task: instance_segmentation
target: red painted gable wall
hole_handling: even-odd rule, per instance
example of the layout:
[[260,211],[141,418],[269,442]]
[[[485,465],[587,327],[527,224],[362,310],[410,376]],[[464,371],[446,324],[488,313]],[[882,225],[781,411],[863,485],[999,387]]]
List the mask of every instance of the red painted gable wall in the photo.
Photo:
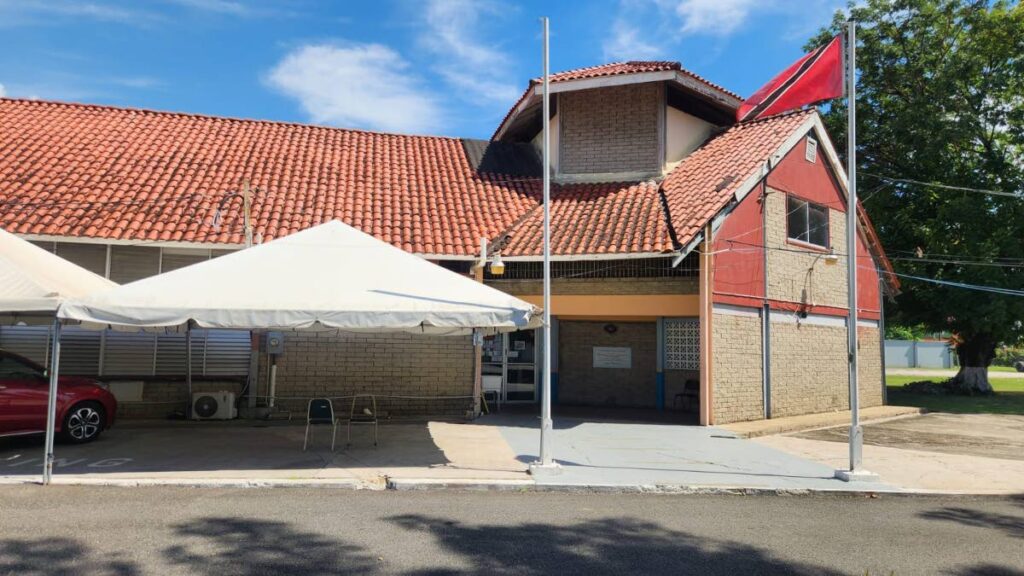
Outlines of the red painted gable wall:
[[[762,198],[763,182],[753,189],[726,218],[714,239],[713,285],[714,301],[720,303],[759,307],[763,305],[764,291],[764,273],[762,231]],[[845,215],[847,204],[820,144],[816,162],[812,163],[805,160],[806,138],[799,141],[767,177],[769,187],[828,207],[832,210]],[[863,318],[876,319],[880,317],[879,278],[862,233],[857,241],[858,263],[858,307]],[[828,307],[818,307],[811,312],[834,315],[846,315],[846,310]],[[771,302],[772,308],[794,309],[791,302]],[[835,246],[836,253],[845,253],[845,241]],[[770,222],[769,226],[785,226],[786,222]]]

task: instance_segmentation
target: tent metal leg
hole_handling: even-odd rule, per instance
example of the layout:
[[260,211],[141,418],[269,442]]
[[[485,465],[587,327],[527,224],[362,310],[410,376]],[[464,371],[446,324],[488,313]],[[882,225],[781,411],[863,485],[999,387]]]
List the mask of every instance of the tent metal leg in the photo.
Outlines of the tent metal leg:
[[59,319],[55,318],[53,327],[52,346],[49,369],[49,387],[47,413],[47,424],[45,438],[44,465],[42,483],[46,485],[51,483],[54,458],[54,443],[59,371],[60,345],[62,324]]
[[186,377],[187,395],[185,415],[186,420],[191,419],[192,385],[192,343],[191,322],[186,327]]

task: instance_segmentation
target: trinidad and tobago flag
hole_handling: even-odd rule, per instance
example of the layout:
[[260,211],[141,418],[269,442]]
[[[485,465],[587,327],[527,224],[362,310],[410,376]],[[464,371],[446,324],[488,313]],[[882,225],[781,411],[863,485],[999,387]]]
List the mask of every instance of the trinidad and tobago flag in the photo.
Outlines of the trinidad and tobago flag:
[[843,96],[843,44],[841,36],[836,36],[830,42],[806,55],[783,71],[742,103],[737,112],[737,121],[751,120],[799,108],[803,106],[838,97]]

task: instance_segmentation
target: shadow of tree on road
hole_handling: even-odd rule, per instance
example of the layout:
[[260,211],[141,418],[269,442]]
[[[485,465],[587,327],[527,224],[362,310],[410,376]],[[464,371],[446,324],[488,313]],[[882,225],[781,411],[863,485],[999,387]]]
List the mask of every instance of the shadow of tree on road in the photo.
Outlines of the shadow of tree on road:
[[84,544],[73,539],[57,537],[58,538],[14,539],[0,541],[0,574],[24,576],[53,576],[70,574],[96,576],[137,576],[140,572],[136,565],[132,562],[115,558],[96,558]]
[[[766,550],[735,542],[710,540],[643,521],[612,518],[586,521],[564,526],[536,523],[513,525],[470,525],[419,515],[400,515],[388,519],[407,530],[431,533],[442,546],[472,564],[467,570],[445,570],[446,574],[611,574],[648,574],[667,573],[679,575],[791,574],[800,575],[828,575],[841,573],[825,567],[805,565],[775,557]],[[413,574],[434,574],[438,571],[422,570]]]
[[1014,538],[1024,538],[1024,517],[1008,515],[961,507],[948,507],[920,513],[919,517],[926,519],[948,521],[974,527],[997,529]]
[[168,548],[163,552],[169,562],[187,567],[191,573],[218,576],[236,576],[294,574],[306,576],[333,576],[374,572],[378,567],[375,560],[363,552],[361,548],[317,533],[300,531],[283,522],[238,518],[214,518],[197,519],[174,527],[175,534],[186,541]]
[[1024,571],[1008,567],[991,564],[980,564],[978,565],[969,567],[959,571],[955,572],[956,576],[1024,576]]

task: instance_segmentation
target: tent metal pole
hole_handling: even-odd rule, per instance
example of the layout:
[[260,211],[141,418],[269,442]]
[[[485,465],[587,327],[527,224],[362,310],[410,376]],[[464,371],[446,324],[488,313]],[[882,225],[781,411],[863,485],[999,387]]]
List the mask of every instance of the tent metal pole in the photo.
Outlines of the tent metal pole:
[[58,388],[59,370],[60,346],[62,325],[60,319],[55,317],[53,326],[52,351],[49,361],[49,387],[47,411],[47,423],[45,436],[44,465],[42,483],[47,486],[51,482],[54,457],[54,444]]
[[186,377],[187,395],[185,415],[186,420],[191,420],[192,377],[192,343],[191,320],[186,324],[186,334],[185,338],[186,350]]

